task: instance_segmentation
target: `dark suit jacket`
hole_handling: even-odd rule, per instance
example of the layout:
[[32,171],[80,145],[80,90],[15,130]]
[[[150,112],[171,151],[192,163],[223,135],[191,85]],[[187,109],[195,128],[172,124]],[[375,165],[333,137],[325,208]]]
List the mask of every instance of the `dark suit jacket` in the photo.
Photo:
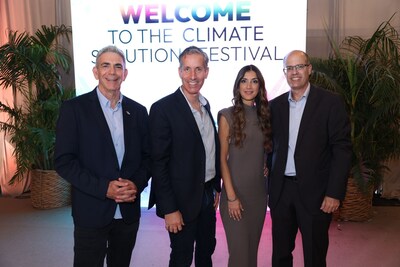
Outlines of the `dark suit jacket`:
[[[174,212],[178,210],[182,213],[184,221],[191,221],[199,214],[202,203],[204,189],[205,175],[205,151],[199,130],[190,108],[184,96],[179,89],[178,90],[153,104],[150,111],[151,146],[153,163],[152,166],[152,181],[149,208],[156,204],[156,211],[158,216],[162,217],[166,214]],[[214,125],[216,148],[216,176],[213,180],[213,186],[219,193],[221,189],[220,180],[219,143],[215,123]],[[207,104],[206,108],[210,117],[214,121],[211,114],[209,105]]]
[[[57,126],[55,161],[56,170],[60,176],[72,184],[72,214],[75,224],[82,227],[98,228],[109,224],[113,218],[116,208],[116,201],[106,198],[109,182],[120,177],[134,182],[140,192],[146,187],[150,176],[150,160],[148,122],[148,114],[145,107],[127,97],[123,97],[122,103],[124,132],[125,152],[121,168],[119,166],[110,131],[100,105],[96,90],[64,102],[61,109]],[[123,203],[119,205],[124,220],[128,223],[140,220],[140,197],[132,203]]]
[[[300,192],[303,203],[310,212],[318,212],[325,195],[340,200],[344,198],[347,180],[351,164],[351,151],[350,124],[344,104],[340,96],[323,89],[311,85],[310,91],[300,125],[295,151],[296,176],[299,181]],[[269,205],[271,209],[278,203],[283,186],[288,149],[289,113],[288,92],[270,101],[270,105],[272,118],[273,146],[272,162],[270,167],[269,188]]]

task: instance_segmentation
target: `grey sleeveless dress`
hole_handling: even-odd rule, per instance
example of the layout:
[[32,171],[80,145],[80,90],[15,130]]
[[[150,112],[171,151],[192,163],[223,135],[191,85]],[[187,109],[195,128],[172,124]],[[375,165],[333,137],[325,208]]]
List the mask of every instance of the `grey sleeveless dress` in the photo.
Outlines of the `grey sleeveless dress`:
[[[261,130],[258,125],[257,115],[255,107],[245,106],[245,110],[246,124],[244,130],[246,137],[242,147],[237,147],[232,143],[229,144],[229,156],[228,163],[235,191],[237,196],[240,200],[244,209],[241,221],[236,221],[229,218],[227,196],[224,186],[222,189],[220,205],[220,213],[225,231],[228,245],[229,255],[228,267],[257,267],[257,255],[259,243],[266,214],[267,202],[266,181],[263,174],[264,158],[263,138]],[[227,120],[231,131],[233,120],[232,116],[233,106],[220,111],[218,116],[223,115]]]

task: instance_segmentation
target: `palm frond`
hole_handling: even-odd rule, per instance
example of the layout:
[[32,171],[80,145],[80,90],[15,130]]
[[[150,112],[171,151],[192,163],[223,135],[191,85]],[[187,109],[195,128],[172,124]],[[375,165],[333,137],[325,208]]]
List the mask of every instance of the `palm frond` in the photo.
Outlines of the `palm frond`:
[[55,139],[55,130],[58,113],[62,101],[72,97],[74,93],[67,93],[62,85],[60,70],[68,71],[72,60],[68,51],[57,42],[60,37],[66,37],[68,42],[72,27],[62,26],[43,26],[32,35],[25,32],[9,32],[9,43],[0,47],[0,85],[7,88],[11,87],[14,93],[18,92],[22,99],[22,105],[9,105],[0,102],[0,111],[8,114],[9,120],[0,123],[0,129],[10,135],[10,140],[15,146],[14,155],[17,162],[17,171],[11,179],[10,184],[23,179],[28,171],[34,168],[45,169],[53,169],[53,158]]
[[348,110],[351,124],[351,135],[353,146],[353,163],[352,174],[361,187],[365,188],[366,183],[378,185],[387,168],[384,163],[389,159],[400,156],[400,63],[399,59],[400,45],[400,36],[390,22],[394,15],[387,21],[382,23],[370,37],[366,39],[358,36],[348,36],[340,44],[336,44],[329,36],[332,52],[328,59],[312,58],[313,72],[311,78],[311,82],[336,92],[343,96]]

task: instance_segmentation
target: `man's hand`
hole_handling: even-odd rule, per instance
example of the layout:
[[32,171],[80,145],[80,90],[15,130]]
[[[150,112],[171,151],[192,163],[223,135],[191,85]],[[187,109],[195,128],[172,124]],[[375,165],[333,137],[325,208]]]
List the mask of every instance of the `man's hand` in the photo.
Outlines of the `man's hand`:
[[118,180],[111,181],[108,188],[107,193],[107,197],[113,199],[118,203],[127,202],[134,202],[137,196],[137,186],[131,181],[127,179],[119,178],[118,179]]
[[216,211],[219,205],[220,198],[220,194],[219,192],[215,192],[214,200],[214,204],[213,205],[215,209]]
[[330,198],[332,197],[325,196],[325,197],[323,201],[320,209],[324,212],[327,213],[332,213],[336,211],[339,208],[340,202],[338,199]]
[[182,214],[178,211],[175,212],[167,214],[164,216],[165,222],[165,226],[166,230],[172,233],[177,233],[182,230],[182,229],[184,225]]

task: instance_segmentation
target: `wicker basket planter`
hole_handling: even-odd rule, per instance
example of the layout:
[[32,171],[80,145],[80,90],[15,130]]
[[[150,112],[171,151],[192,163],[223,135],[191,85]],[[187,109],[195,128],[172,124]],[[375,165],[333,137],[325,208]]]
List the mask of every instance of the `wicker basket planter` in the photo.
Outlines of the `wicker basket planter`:
[[353,179],[349,178],[348,180],[347,189],[344,201],[336,214],[334,214],[334,218],[345,221],[351,221],[360,222],[367,221],[371,219],[373,215],[372,209],[373,187],[369,188],[368,193],[362,193]]
[[70,184],[63,179],[53,170],[32,170],[31,175],[31,199],[33,207],[40,209],[49,209],[61,207],[70,205],[71,201],[71,188]]

